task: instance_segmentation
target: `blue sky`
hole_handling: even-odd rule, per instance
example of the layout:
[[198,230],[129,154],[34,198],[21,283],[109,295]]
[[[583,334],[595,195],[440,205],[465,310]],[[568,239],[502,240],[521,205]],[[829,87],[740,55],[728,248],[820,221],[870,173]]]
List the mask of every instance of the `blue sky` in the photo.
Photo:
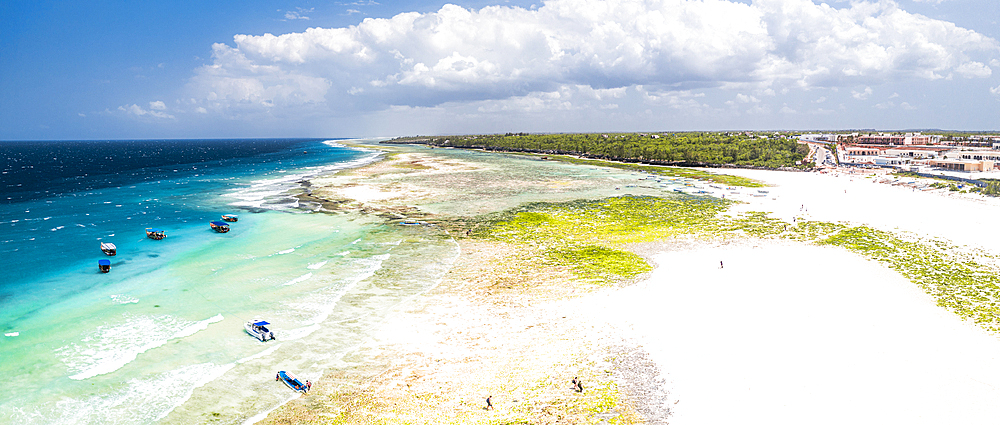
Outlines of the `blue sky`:
[[411,1],[73,2],[8,0],[0,3],[0,140],[261,137],[350,137],[521,131],[539,132],[764,129],[912,129],[997,130],[1000,124],[1000,3],[994,0],[871,0],[867,1],[761,0],[689,0]]

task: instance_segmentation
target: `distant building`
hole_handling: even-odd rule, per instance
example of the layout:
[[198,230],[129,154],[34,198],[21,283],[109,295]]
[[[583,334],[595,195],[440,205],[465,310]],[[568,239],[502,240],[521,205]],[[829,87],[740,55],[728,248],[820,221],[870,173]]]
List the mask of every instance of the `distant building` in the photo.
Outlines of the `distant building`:
[[877,156],[872,159],[872,162],[876,165],[886,167],[895,167],[899,168],[907,165],[910,161],[909,159],[905,158],[886,156]]
[[898,145],[931,145],[940,143],[940,136],[934,135],[922,135],[921,133],[889,134],[881,133],[877,134],[859,135],[854,137],[854,142],[860,144]]
[[837,141],[837,135],[833,134],[803,134],[799,136],[800,140],[823,142],[833,142]]
[[881,155],[885,148],[883,148],[872,146],[859,146],[845,145],[842,149],[845,155],[852,156],[876,156]]
[[980,161],[985,160],[992,161],[995,163],[1000,163],[1000,152],[986,151],[961,151],[948,156],[956,156],[961,159],[966,160],[971,160]]
[[933,159],[928,161],[929,166],[955,171],[974,172],[992,171],[995,163],[993,161],[985,160],[978,161],[974,160]]
[[946,147],[916,146],[909,146],[905,147],[888,147],[884,149],[883,154],[890,156],[908,157],[916,159],[935,158],[943,158],[954,148]]

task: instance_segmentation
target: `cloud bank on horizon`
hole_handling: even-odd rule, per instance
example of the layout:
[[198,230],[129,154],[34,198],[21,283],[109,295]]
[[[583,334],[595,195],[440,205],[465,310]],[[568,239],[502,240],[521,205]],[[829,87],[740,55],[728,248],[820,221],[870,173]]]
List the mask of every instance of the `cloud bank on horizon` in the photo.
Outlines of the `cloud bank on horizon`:
[[168,108],[158,100],[148,100],[150,109],[125,104],[118,112],[140,119],[182,120],[194,115],[250,122],[322,121],[363,134],[379,134],[387,119],[400,125],[388,133],[494,131],[509,128],[536,131],[568,131],[567,126],[613,129],[617,126],[654,125],[664,113],[678,120],[671,126],[748,127],[745,123],[791,128],[818,123],[833,126],[846,124],[833,117],[854,108],[890,110],[900,114],[930,105],[913,99],[904,102],[899,91],[930,86],[939,82],[978,81],[977,90],[996,99],[1000,93],[992,68],[1000,66],[1000,44],[995,39],[945,21],[905,11],[894,0],[854,1],[840,8],[808,0],[755,0],[750,4],[724,0],[550,0],[536,8],[491,6],[476,10],[450,4],[430,13],[401,13],[390,18],[364,19],[360,24],[338,28],[315,28],[279,35],[234,35],[232,44],[213,44],[211,62],[194,70],[182,96]]

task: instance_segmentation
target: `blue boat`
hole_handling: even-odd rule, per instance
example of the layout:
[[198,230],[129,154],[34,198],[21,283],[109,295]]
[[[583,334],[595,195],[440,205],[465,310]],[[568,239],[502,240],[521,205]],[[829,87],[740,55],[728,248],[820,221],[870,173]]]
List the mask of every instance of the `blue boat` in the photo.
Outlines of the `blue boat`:
[[297,392],[300,392],[304,394],[308,392],[310,385],[304,384],[293,374],[290,372],[283,371],[279,371],[276,376],[276,380],[279,380],[286,384],[290,388]]
[[104,273],[108,273],[109,272],[111,267],[111,263],[110,260],[106,259],[102,259],[98,261],[99,269],[100,271]]
[[217,232],[221,233],[225,233],[229,231],[229,227],[228,223],[221,221],[211,221],[210,224],[211,228]]

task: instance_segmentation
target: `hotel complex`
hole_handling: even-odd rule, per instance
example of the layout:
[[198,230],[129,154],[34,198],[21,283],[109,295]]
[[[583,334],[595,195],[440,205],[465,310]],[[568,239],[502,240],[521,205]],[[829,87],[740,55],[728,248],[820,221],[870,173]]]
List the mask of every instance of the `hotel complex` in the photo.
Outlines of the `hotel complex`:
[[936,172],[947,171],[969,173],[976,173],[1000,171],[1000,135],[974,135],[946,140],[941,135],[926,135],[919,133],[876,133],[868,134],[853,133],[849,134],[803,134],[798,138],[803,142],[835,144],[839,163],[845,165],[888,167],[917,172]]

